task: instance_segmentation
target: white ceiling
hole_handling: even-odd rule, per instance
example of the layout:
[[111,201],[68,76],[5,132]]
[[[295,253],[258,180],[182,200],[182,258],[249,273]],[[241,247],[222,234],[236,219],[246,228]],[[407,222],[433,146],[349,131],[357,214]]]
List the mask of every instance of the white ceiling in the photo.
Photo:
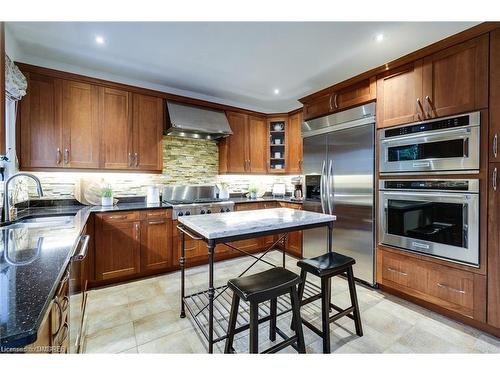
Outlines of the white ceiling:
[[[394,59],[477,24],[469,22],[379,22],[375,23],[365,22],[271,22],[229,23],[217,22],[187,23],[173,22],[151,23],[84,22],[46,23],[11,22],[7,24],[7,45],[16,47],[16,59],[20,61],[123,82],[266,112],[280,112],[299,108],[297,99]],[[105,45],[96,45],[95,35],[103,36]],[[375,36],[383,32],[384,40],[379,43],[375,41]],[[279,96],[272,93],[276,87],[280,90]]]

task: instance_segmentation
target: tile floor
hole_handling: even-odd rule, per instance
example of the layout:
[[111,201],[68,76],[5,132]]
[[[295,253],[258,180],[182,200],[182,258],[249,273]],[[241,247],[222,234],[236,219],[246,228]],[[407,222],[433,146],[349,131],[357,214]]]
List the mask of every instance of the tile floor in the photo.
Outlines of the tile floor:
[[[189,317],[179,319],[179,298],[180,272],[169,274],[115,286],[90,291],[87,309],[88,313],[83,351],[87,353],[206,353],[206,346],[199,330]],[[364,331],[364,337],[356,336],[352,320],[345,317],[332,324],[331,329],[332,353],[500,353],[500,340],[467,326],[448,319],[411,303],[358,284],[357,288]],[[216,264],[216,285],[223,285],[229,278],[234,277],[251,263],[251,259],[238,258]],[[186,293],[206,289],[208,275],[206,266],[187,269]],[[347,284],[342,278],[333,278],[332,301],[341,307],[350,305]],[[321,339],[304,326],[304,334],[308,353],[322,353]],[[236,336],[234,347],[237,352],[248,352],[248,335],[246,331]],[[267,338],[268,324],[262,324],[259,344],[263,349],[269,346]],[[285,314],[278,320],[278,326],[289,334],[290,314]],[[319,326],[319,314],[312,309],[303,308],[303,314]],[[265,255],[267,259],[278,265],[281,261],[281,252],[275,251]],[[296,259],[287,257],[287,267],[295,271]],[[270,266],[258,264],[254,271],[264,270]],[[223,351],[223,342],[216,345],[216,352]],[[294,353],[293,348],[286,348],[282,353]]]

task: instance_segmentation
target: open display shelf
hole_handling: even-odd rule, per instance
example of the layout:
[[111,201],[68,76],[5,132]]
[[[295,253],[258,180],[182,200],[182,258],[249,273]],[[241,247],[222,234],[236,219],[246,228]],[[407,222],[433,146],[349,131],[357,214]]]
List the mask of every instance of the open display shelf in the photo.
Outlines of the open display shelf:
[[285,173],[286,165],[286,159],[285,161],[286,153],[286,131],[287,121],[283,117],[278,119],[271,119],[268,121],[269,133],[269,138],[268,171],[271,173]]

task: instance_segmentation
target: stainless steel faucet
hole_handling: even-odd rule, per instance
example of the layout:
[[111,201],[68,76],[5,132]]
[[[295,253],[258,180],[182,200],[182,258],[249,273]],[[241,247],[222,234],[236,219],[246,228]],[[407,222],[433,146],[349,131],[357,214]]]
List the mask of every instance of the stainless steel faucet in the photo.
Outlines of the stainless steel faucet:
[[3,216],[3,222],[7,222],[11,220],[10,214],[9,191],[9,185],[12,180],[17,177],[24,176],[32,178],[35,182],[37,186],[37,190],[39,197],[43,197],[43,190],[39,178],[34,175],[30,173],[22,172],[17,173],[11,176],[5,181],[4,186],[4,193]]

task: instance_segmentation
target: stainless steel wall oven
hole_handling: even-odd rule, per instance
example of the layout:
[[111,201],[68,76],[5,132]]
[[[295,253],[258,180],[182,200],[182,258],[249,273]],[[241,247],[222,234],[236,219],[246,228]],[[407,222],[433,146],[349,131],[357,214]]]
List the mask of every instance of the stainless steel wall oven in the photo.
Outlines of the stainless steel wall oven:
[[403,174],[424,172],[461,173],[478,172],[480,167],[480,112],[472,113],[438,119],[401,126],[380,131],[380,155],[379,166],[381,174],[392,174],[396,173]]
[[379,196],[379,243],[394,246],[404,249],[475,266],[479,266],[479,179],[465,180],[381,180]]

